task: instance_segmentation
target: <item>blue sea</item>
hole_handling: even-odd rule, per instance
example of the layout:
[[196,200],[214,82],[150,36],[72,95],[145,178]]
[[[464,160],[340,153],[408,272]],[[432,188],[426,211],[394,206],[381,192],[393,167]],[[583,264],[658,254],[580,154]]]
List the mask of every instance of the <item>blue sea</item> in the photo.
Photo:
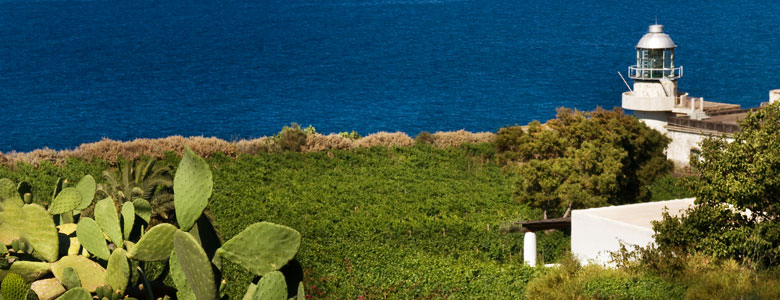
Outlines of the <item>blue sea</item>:
[[586,110],[620,105],[620,94],[627,89],[617,73],[635,62],[635,44],[656,19],[677,43],[676,64],[684,66],[685,75],[679,82],[680,90],[713,101],[733,102],[750,108],[768,100],[768,90],[780,88],[780,5],[767,1],[584,1],[332,0],[110,1],[0,0],[0,151],[25,151],[45,147],[65,149],[106,138],[125,140],[180,135],[214,136],[229,140],[272,135],[293,121],[323,133],[357,130],[362,135],[380,131],[403,131],[413,136],[422,131],[495,131],[501,127],[554,118],[556,107],[566,106]]

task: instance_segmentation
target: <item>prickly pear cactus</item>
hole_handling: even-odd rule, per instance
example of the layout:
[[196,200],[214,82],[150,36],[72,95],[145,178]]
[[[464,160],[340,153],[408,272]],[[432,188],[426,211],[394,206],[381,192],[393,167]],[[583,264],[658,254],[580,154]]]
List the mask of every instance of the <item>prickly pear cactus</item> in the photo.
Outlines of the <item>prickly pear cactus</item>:
[[173,236],[177,229],[176,227],[170,224],[164,223],[153,227],[146,232],[137,243],[129,250],[128,255],[129,258],[142,261],[157,261],[164,260],[168,258],[173,248]]
[[81,287],[81,282],[77,273],[72,267],[65,267],[62,275],[61,284],[67,289],[72,289],[77,287]]
[[83,288],[76,288],[69,290],[62,295],[56,300],[93,300],[92,296],[89,291]]
[[184,300],[196,300],[195,294],[189,284],[185,275],[182,270],[177,257],[175,251],[173,251],[169,259],[169,267],[171,278],[173,279],[175,286],[177,290],[177,299]]
[[18,193],[16,184],[11,180],[3,177],[0,181],[0,200],[4,205],[6,202],[13,203],[18,206],[21,206],[22,202],[20,197]]
[[293,258],[297,252],[301,241],[301,237],[299,232],[288,227],[267,222],[259,222],[251,225],[234,237],[226,242],[217,252],[221,257],[237,264],[259,276],[263,276],[269,272],[278,270]]
[[148,224],[150,222],[151,216],[151,205],[147,200],[140,198],[134,198],[133,203],[134,209],[136,214]]
[[174,235],[174,246],[178,261],[182,271],[187,279],[188,284],[192,289],[197,299],[217,299],[217,291],[211,264],[205,252],[194,237],[190,234],[181,230],[177,230]]
[[174,203],[177,221],[183,231],[188,231],[200,216],[207,205],[213,189],[213,183],[211,170],[206,162],[187,147],[174,177]]
[[124,202],[121,209],[122,221],[122,225],[123,237],[125,240],[129,239],[134,225],[135,217],[135,211],[133,203],[129,202]]
[[[29,204],[32,200],[32,185],[29,183],[25,181],[21,181],[17,186],[17,191],[21,199],[23,199],[25,203]],[[29,198],[29,202],[28,199],[28,194],[30,195]]]
[[74,188],[80,193],[81,199],[76,209],[82,210],[88,207],[93,201],[96,189],[96,183],[94,178],[90,175],[84,175],[79,181]]
[[30,245],[35,251],[35,255],[40,257],[49,262],[53,262],[58,259],[59,245],[57,230],[52,218],[42,206],[35,204],[24,205],[22,209],[25,218],[24,221],[26,225],[23,230],[23,236]]
[[117,247],[122,247],[123,241],[123,237],[114,200],[110,196],[102,200],[101,200],[96,203],[94,212],[95,216],[95,220],[100,228]]
[[110,255],[106,241],[97,223],[93,219],[86,217],[82,217],[79,221],[76,232],[80,244],[90,253],[104,260],[108,260]]
[[27,282],[31,282],[37,279],[42,277],[50,272],[50,263],[43,262],[27,261],[19,260],[10,265],[9,272],[15,273],[19,275]]
[[106,270],[98,263],[83,256],[65,256],[56,262],[51,264],[51,271],[58,280],[63,281],[64,272],[65,268],[70,267],[76,271],[81,282],[82,287],[91,292],[95,290],[97,287],[105,285]]
[[113,252],[110,257],[107,265],[105,282],[109,285],[113,287],[122,294],[124,295],[125,289],[129,282],[130,271],[128,261],[126,255],[127,254],[125,250],[121,248],[116,248]]
[[14,273],[10,273],[3,278],[2,284],[0,284],[0,294],[3,300],[25,300],[29,289],[22,277]]
[[262,277],[258,283],[252,298],[254,300],[287,300],[287,287],[284,276],[281,272],[275,271],[268,273]]
[[82,197],[80,192],[76,188],[71,187],[67,188],[64,188],[54,199],[49,207],[49,214],[55,215],[70,212],[75,209],[81,203]]

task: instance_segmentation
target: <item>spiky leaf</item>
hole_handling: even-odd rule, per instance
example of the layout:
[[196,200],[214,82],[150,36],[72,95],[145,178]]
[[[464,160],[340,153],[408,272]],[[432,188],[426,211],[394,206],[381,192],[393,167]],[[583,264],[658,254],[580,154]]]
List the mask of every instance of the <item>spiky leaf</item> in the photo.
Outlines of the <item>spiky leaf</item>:
[[50,264],[45,262],[40,262],[19,260],[13,263],[9,269],[10,272],[18,274],[27,282],[31,282],[49,273],[50,269]]
[[186,277],[181,268],[176,255],[176,251],[172,251],[171,255],[169,259],[169,267],[171,278],[173,279],[175,286],[177,290],[177,298],[183,300],[195,300],[196,298],[194,293],[188,282]]
[[122,206],[121,212],[122,216],[123,236],[125,240],[129,239],[134,225],[135,217],[135,211],[133,203],[129,202],[125,202]]
[[123,237],[115,204],[113,199],[110,196],[102,200],[101,200],[96,203],[94,212],[95,216],[95,220],[104,233],[108,236],[111,241],[117,245],[117,247],[121,247],[123,242]]
[[212,173],[207,163],[187,147],[174,177],[174,203],[177,220],[182,230],[188,231],[200,216],[207,205],[213,189]]
[[174,235],[174,246],[179,264],[185,276],[197,299],[217,299],[217,294],[213,272],[210,263],[206,254],[194,237],[190,234],[181,230],[177,230]]
[[59,261],[51,264],[52,272],[56,278],[62,282],[65,268],[70,267],[76,271],[83,287],[93,293],[97,287],[105,285],[106,270],[96,262],[93,261],[86,257],[77,255],[70,255],[61,258]]
[[284,276],[281,272],[276,271],[268,273],[262,277],[258,283],[252,298],[254,300],[286,300],[287,292],[287,287]]
[[133,203],[134,209],[136,214],[144,220],[147,224],[150,222],[152,209],[151,210],[151,205],[147,200],[140,198],[134,198]]
[[0,294],[3,300],[25,300],[29,288],[24,281],[20,275],[14,273],[10,273],[4,277],[2,282],[0,285]]
[[267,222],[259,222],[251,225],[234,237],[226,242],[217,252],[221,257],[239,265],[259,276],[265,276],[266,273],[277,270],[283,266],[293,258],[297,252],[301,241],[301,237],[299,232],[288,227]]
[[112,286],[115,290],[119,290],[123,295],[127,285],[128,285],[130,273],[129,265],[126,254],[127,254],[125,250],[121,248],[117,248],[112,253],[108,261],[106,276],[105,280],[108,285]]
[[67,288],[65,289],[72,289],[77,287],[81,287],[81,282],[76,271],[71,267],[65,267],[61,278],[61,284]]
[[56,278],[49,278],[45,279],[38,280],[32,283],[30,289],[33,290],[40,299],[53,299],[58,296],[62,294],[66,291],[65,289]]
[[24,223],[25,221],[24,237],[37,254],[47,261],[52,262],[56,261],[58,257],[59,245],[57,230],[52,218],[42,206],[35,204],[24,205],[22,209],[25,216]]
[[110,255],[105,238],[97,223],[92,219],[88,217],[82,217],[79,221],[76,232],[80,244],[90,253],[101,259],[108,260]]
[[164,223],[153,227],[143,235],[136,245],[130,249],[128,257],[132,259],[144,261],[155,261],[164,260],[168,258],[173,248],[173,236],[177,229],[176,227],[170,224]]
[[95,194],[96,188],[96,183],[94,178],[90,175],[84,175],[75,186],[81,196],[81,200],[79,204],[76,209],[82,210],[88,207],[92,202]]
[[69,290],[55,300],[89,300],[93,299],[90,293],[87,289],[83,288],[76,288]]
[[80,204],[81,200],[81,193],[77,189],[72,187],[67,187],[69,188],[65,188],[58,194],[49,207],[49,213],[53,215],[60,214],[74,210]]

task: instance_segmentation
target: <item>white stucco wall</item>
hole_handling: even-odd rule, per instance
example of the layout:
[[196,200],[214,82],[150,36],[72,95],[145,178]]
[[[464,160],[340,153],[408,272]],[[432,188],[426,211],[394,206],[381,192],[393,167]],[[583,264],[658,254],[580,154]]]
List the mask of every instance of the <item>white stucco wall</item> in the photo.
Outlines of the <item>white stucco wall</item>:
[[571,252],[584,264],[592,263],[609,266],[610,259],[609,252],[618,251],[621,242],[627,245],[635,245],[646,246],[653,242],[653,233],[651,221],[662,220],[662,213],[666,207],[671,215],[677,215],[693,204],[694,198],[644,203],[579,210],[572,210]]
[[[691,149],[700,149],[700,142],[707,138],[710,135],[706,133],[696,133],[672,130],[667,130],[666,135],[672,139],[667,148],[667,158],[671,160],[676,164],[681,165],[688,165],[691,151]],[[734,140],[730,138],[725,139],[730,142]]]
[[663,111],[662,112],[642,111],[634,111],[633,113],[636,118],[643,122],[649,127],[658,131],[664,134],[668,133],[667,132],[666,126],[668,123],[668,118],[671,113]]

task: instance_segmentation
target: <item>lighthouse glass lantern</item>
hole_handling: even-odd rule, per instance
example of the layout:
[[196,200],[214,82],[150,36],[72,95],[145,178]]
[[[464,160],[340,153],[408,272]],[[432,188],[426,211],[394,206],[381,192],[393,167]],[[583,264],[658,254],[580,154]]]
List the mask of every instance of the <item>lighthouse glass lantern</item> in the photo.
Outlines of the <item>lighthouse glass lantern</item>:
[[629,67],[629,77],[636,80],[659,80],[663,78],[674,80],[682,77],[682,67],[675,67],[674,62],[674,49],[677,47],[667,33],[663,33],[663,25],[651,25],[648,31],[640,40],[636,46],[637,56],[637,64],[633,66]]

